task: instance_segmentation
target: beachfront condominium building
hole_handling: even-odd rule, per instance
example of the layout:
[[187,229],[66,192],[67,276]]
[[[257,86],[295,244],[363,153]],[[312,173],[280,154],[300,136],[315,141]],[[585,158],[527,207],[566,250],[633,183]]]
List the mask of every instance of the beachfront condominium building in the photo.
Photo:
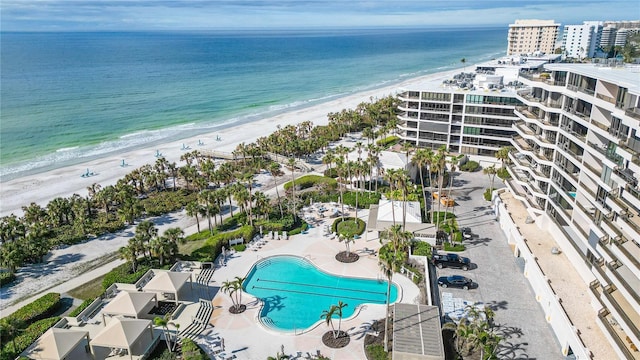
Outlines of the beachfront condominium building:
[[[510,60],[482,64],[474,73],[462,73],[446,79],[441,78],[430,80],[403,90],[399,96],[398,134],[402,140],[419,147],[436,149],[444,145],[452,153],[487,156],[493,157],[500,148],[511,145],[510,140],[515,132],[511,126],[517,118],[514,113],[515,106],[522,104],[515,97],[516,76],[520,63],[519,59],[512,65]],[[511,67],[512,76],[507,72]]]
[[524,104],[516,107],[515,113],[518,119],[513,126],[517,134],[513,139],[514,150],[510,155],[512,163],[508,168],[513,179],[508,182],[508,187],[515,197],[524,203],[535,223],[549,231],[584,281],[584,290],[589,293],[597,315],[596,321],[620,359],[640,359],[640,203],[640,69],[627,67],[611,68],[589,64],[547,64],[537,71],[521,73],[520,79],[528,87],[517,92],[516,98]]
[[617,30],[618,29],[613,26],[605,26],[607,27],[603,27],[600,40],[600,44],[599,45],[601,49],[607,50],[614,45],[616,37]]
[[600,45],[603,27],[603,22],[597,21],[586,21],[581,25],[565,25],[562,36],[562,46],[561,46],[563,53],[566,57],[581,59],[594,57],[596,51]]
[[551,54],[554,52],[558,35],[558,31],[560,24],[556,23],[552,20],[541,20],[528,19],[524,20],[516,20],[514,24],[509,24],[508,40],[507,55],[519,55],[539,53]]

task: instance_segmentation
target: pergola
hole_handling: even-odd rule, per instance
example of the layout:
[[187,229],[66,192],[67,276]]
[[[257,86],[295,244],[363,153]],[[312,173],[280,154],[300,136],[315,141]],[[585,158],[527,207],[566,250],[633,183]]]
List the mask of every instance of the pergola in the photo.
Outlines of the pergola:
[[89,333],[85,331],[57,328],[51,328],[44,333],[41,337],[24,352],[24,356],[32,359],[47,360],[60,360],[64,359],[80,345],[85,340],[89,344]]
[[175,295],[174,297],[176,304],[179,300],[178,295],[183,286],[189,281],[191,285],[191,289],[193,288],[192,273],[157,270],[153,270],[155,275],[148,283],[143,286],[143,291],[152,291],[164,293],[170,293]]
[[158,303],[157,294],[153,293],[122,291],[104,307],[102,311],[103,323],[106,324],[105,318],[107,315],[112,316],[121,316],[139,318],[143,315],[148,314],[152,307]]
[[435,225],[430,223],[422,223],[421,216],[420,203],[416,201],[402,201],[380,200],[379,204],[370,206],[369,217],[367,223],[367,231],[376,231],[380,232],[391,227],[394,223],[394,217],[396,225],[403,225],[403,213],[406,209],[405,230],[413,233],[415,237],[420,238],[427,239],[431,238],[435,239],[436,233]]
[[136,342],[141,341],[146,333],[150,338],[151,343],[155,340],[152,324],[150,320],[119,318],[115,318],[103,329],[102,329],[90,343],[93,352],[95,355],[95,347],[103,347],[121,349],[126,349],[131,359],[133,359],[132,348]]

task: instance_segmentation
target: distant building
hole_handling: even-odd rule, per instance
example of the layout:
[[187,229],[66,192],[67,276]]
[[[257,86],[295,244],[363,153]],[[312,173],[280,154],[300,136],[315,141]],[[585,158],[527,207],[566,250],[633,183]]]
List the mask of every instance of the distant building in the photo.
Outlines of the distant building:
[[599,21],[586,21],[581,25],[565,25],[562,37],[562,50],[566,57],[582,59],[594,57],[596,51],[600,45],[603,28],[603,23]]
[[613,26],[607,26],[603,28],[600,41],[600,47],[606,51],[609,47],[614,46],[615,40],[616,38],[617,28]]
[[552,20],[540,20],[529,19],[525,20],[516,20],[514,24],[509,24],[507,55],[520,55],[531,54],[539,52],[550,54],[554,52],[560,24],[556,23]]
[[629,29],[619,29],[616,33],[615,41],[614,42],[614,46],[619,46],[623,47],[626,43],[627,38],[629,31]]

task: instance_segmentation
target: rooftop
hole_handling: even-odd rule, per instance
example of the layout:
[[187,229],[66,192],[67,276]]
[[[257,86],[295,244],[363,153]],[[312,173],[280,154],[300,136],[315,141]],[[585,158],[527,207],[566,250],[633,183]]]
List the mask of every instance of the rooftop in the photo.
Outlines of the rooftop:
[[558,63],[546,64],[545,68],[552,71],[568,71],[584,75],[590,77],[600,79],[626,87],[630,93],[640,94],[640,66],[636,65],[628,65],[615,67],[599,65],[600,64],[580,64]]

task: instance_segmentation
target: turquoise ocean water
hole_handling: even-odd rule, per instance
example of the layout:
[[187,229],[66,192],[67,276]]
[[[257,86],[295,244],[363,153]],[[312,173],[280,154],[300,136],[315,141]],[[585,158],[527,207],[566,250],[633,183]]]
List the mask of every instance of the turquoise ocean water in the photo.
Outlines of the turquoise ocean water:
[[0,177],[5,180],[94,158],[140,146],[212,131],[221,126],[254,120],[296,108],[314,105],[346,94],[387,85],[413,77],[461,66],[460,59],[464,57],[469,64],[503,55],[506,42],[506,28],[462,28],[458,29],[392,29],[288,31],[85,33],[1,33],[0,71]]

